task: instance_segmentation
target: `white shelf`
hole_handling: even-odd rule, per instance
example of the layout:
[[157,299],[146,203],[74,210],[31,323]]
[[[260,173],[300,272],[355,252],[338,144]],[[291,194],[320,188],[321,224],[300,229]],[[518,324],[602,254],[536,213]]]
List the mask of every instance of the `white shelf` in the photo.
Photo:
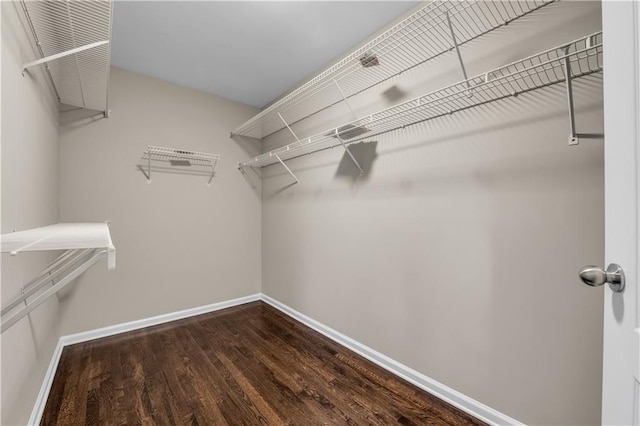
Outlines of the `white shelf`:
[[55,89],[59,102],[74,106],[108,113],[108,87],[110,68],[110,47],[112,20],[112,2],[104,0],[88,1],[65,0],[59,1],[29,1],[21,0],[22,7],[36,43],[40,56],[37,60],[25,65],[25,69],[42,64],[51,80]]
[[[570,67],[570,80],[602,71],[602,33],[599,32],[498,68],[488,72],[435,91],[372,114],[260,155],[238,165],[242,167],[262,167],[343,143],[347,145],[369,139],[377,135],[409,126],[452,113],[559,83],[567,81],[565,68],[568,60]],[[573,138],[578,139],[574,133]]]
[[58,224],[0,235],[0,244],[1,252],[15,254],[30,251],[46,251],[80,249],[96,249],[103,248],[109,251],[109,269],[115,268],[115,248],[111,240],[109,226],[105,223],[60,223]]
[[151,182],[152,163],[156,163],[163,164],[172,168],[180,168],[184,169],[193,167],[200,168],[205,168],[209,177],[208,183],[210,184],[215,174],[215,167],[220,159],[220,155],[175,148],[163,147],[148,145],[143,154],[142,161],[146,162],[147,168],[146,176],[149,183]]
[[63,223],[54,225],[6,234],[0,236],[0,247],[2,253],[9,253],[14,256],[22,252],[35,251],[53,251],[66,250],[63,254],[27,283],[22,285],[20,294],[2,305],[0,329],[2,333],[22,319],[56,293],[73,281],[106,255],[109,270],[115,269],[115,248],[111,239],[108,225],[103,223]]
[[[455,45],[452,36],[452,27],[455,34],[457,46],[461,46],[474,39],[530,13],[553,2],[553,0],[530,0],[518,2],[487,2],[474,0],[448,1],[431,1],[410,16],[277,101],[241,125],[232,132],[232,137],[236,135],[262,138],[286,128],[279,114],[288,120],[286,110],[337,84],[347,99],[403,72],[426,62],[454,49]],[[341,98],[319,107],[318,111],[340,102]],[[291,124],[306,117],[293,117]]]

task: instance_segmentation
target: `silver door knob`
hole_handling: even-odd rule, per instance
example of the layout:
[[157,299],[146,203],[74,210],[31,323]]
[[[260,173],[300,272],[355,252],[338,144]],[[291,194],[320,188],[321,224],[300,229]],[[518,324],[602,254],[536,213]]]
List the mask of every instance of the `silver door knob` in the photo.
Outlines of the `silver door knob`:
[[604,283],[608,283],[612,291],[617,292],[623,292],[625,285],[625,278],[623,269],[618,265],[613,263],[608,266],[606,271],[597,266],[586,266],[580,270],[579,275],[581,280],[586,284],[590,286],[597,287],[603,285]]

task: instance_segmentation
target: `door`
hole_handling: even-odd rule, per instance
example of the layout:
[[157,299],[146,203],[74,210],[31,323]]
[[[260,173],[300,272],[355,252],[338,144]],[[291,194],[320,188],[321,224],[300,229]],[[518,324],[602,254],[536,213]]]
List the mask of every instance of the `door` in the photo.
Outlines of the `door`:
[[602,423],[606,425],[640,425],[640,298],[638,288],[639,222],[640,182],[639,177],[640,151],[640,3],[636,1],[606,1],[602,3],[603,21],[604,71],[605,175],[605,264],[616,263],[623,268],[627,284],[622,292],[615,292],[605,284],[604,330]]

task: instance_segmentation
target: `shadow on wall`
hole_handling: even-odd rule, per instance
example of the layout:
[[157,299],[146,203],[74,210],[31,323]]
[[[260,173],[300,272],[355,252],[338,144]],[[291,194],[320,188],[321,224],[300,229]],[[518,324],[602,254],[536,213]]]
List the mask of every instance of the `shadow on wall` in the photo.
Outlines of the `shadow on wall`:
[[[318,197],[319,187],[325,197],[350,197],[339,183],[367,183],[363,186],[357,185],[360,190],[375,188],[376,196],[404,197],[408,191],[431,190],[432,179],[443,177],[442,166],[446,164],[448,179],[468,180],[470,168],[467,160],[470,155],[484,165],[474,172],[491,175],[501,168],[488,160],[498,152],[515,158],[520,156],[523,141],[542,137],[539,130],[556,123],[559,127],[553,135],[554,143],[566,147],[569,130],[565,88],[561,85],[554,85],[535,92],[530,92],[430,120],[421,121],[404,128],[369,136],[377,138],[375,144],[355,141],[348,146],[363,169],[365,179],[359,176],[358,168],[336,140],[330,139],[331,145],[307,152],[286,162],[304,185],[291,185],[287,171],[279,167],[268,166],[261,169],[263,197],[266,201],[283,197]],[[583,114],[589,114],[601,108],[602,75],[590,75],[577,80],[573,90],[576,97],[576,115],[579,132],[596,136],[602,132],[597,124],[583,118]],[[537,150],[526,155],[530,159],[539,154],[536,164],[543,164],[547,167],[559,167],[556,163],[550,165],[547,153]],[[323,172],[328,180],[314,180]],[[390,177],[389,170],[403,171]],[[378,163],[375,170],[371,167],[374,160]],[[486,171],[485,167],[495,167]]]
[[260,139],[242,135],[233,134],[230,138],[244,151],[247,156],[252,157],[256,156],[262,153],[262,140]]
[[406,97],[408,93],[404,90],[400,88],[396,85],[394,85],[386,90],[382,93],[382,97],[389,103],[394,103],[392,104],[398,103]]
[[348,146],[349,150],[362,169],[362,175],[360,170],[346,150],[338,166],[335,176],[337,178],[349,179],[353,181],[362,180],[367,180],[371,174],[372,167],[374,162],[377,157],[377,141],[373,141],[369,142],[361,142],[352,144]]
[[80,128],[106,118],[103,112],[93,110],[69,106],[62,103],[59,118],[61,127],[65,127],[69,129],[73,129]]
[[[139,170],[147,181],[151,181],[151,174],[156,173],[160,173],[177,174],[195,176],[200,176],[204,177],[206,183],[207,178],[211,177],[212,173],[210,169],[208,170],[202,168],[198,168],[192,165],[174,165],[166,166],[152,165],[150,169],[144,160],[142,160],[136,165],[136,169]],[[216,176],[216,172],[213,172],[213,180]],[[189,168],[193,166],[193,170]]]
[[256,193],[257,195],[261,196],[261,181],[262,177],[259,171],[252,167],[239,167],[238,169],[245,179]]
[[[516,109],[513,101],[505,100],[500,103],[484,106],[482,110],[466,111],[403,129],[402,133],[392,132],[380,135],[375,143],[354,143],[348,146],[368,176],[375,174],[372,165],[374,160],[385,159],[382,174],[375,179],[376,196],[406,196],[407,191],[425,190],[432,191],[433,178],[464,182],[469,178],[470,170],[478,178],[491,180],[504,179],[504,175],[514,173],[522,174],[524,170],[514,169],[513,165],[516,159],[522,156],[518,153],[521,137],[526,140],[534,126],[549,126],[554,119],[564,112],[564,98],[557,92],[558,98],[554,103],[555,107],[548,107],[542,112],[527,114],[528,110],[538,107],[538,95],[530,94],[528,108],[523,108],[522,98],[518,100],[521,109]],[[321,159],[292,165],[292,169],[299,174],[305,185],[296,188],[295,197],[317,197],[317,185],[310,185],[304,173],[336,167],[330,156]],[[571,173],[571,168],[558,159],[549,159],[546,152],[531,152],[522,155],[533,162],[531,173],[539,173],[542,169],[551,171],[558,167],[558,173]],[[263,188],[265,199],[269,200],[284,193],[281,183],[287,171],[267,170],[265,177],[268,186]],[[354,182],[358,182],[359,170],[345,151],[334,176],[334,182],[350,179]],[[406,163],[408,168],[401,178],[389,179],[384,171],[389,167],[389,161]],[[522,135],[512,134],[507,142],[491,145],[494,132],[521,131]],[[345,196],[344,187],[324,185],[323,196]],[[459,154],[472,152],[477,156],[478,165],[472,168],[468,162],[463,161],[458,164]],[[599,106],[595,103],[580,106],[577,111],[581,114],[594,112]],[[487,156],[492,157],[496,152],[511,153],[505,161],[492,162]],[[581,120],[580,125],[588,132],[594,130],[588,121]],[[566,147],[566,133],[553,142]],[[526,115],[526,119],[510,115],[514,110]],[[421,165],[419,175],[409,170],[415,170],[417,160]],[[378,142],[385,146],[384,153],[377,150]],[[553,90],[548,89],[546,95],[547,102]],[[585,163],[576,163],[575,167],[587,167]],[[446,171],[442,171],[442,161],[446,162]],[[465,129],[460,126],[461,122],[469,123]],[[426,152],[415,152],[426,148],[429,153],[425,158]],[[600,88],[591,88],[586,92],[591,93]],[[366,154],[358,150],[370,148]],[[375,157],[367,161],[367,155]]]

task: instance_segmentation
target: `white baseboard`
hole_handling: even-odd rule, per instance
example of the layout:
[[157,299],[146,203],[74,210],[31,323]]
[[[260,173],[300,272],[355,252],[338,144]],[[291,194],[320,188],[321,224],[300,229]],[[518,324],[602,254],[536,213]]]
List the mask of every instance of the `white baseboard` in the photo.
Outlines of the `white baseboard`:
[[313,319],[264,294],[256,294],[248,296],[149,318],[61,337],[55,350],[29,420],[29,425],[39,425],[63,349],[66,346],[140,329],[248,303],[259,300],[267,303],[285,314],[307,326],[401,378],[430,393],[469,414],[489,424],[496,425],[523,426],[520,422],[489,407],[405,365],[400,363],[377,351]]
[[166,314],[97,329],[61,337],[64,346],[70,345],[115,335],[148,327],[199,315],[216,311],[256,301],[261,300],[261,294],[255,294],[226,301]]
[[30,417],[27,425],[39,425],[48,397],[55,374],[64,346],[62,342],[62,336],[58,341],[47,370],[42,385],[38,394]]
[[140,329],[198,315],[212,312],[256,301],[261,300],[261,294],[256,294],[221,302],[152,317],[97,329],[70,335],[60,337],[54,352],[28,422],[29,425],[39,425],[41,420],[58,364],[64,347],[71,345]]
[[405,365],[400,363],[377,351],[325,325],[262,293],[262,300],[282,312],[334,341],[339,344],[356,353],[388,371],[443,400],[465,412],[487,423],[494,425],[505,425],[522,426],[522,423],[483,404]]

